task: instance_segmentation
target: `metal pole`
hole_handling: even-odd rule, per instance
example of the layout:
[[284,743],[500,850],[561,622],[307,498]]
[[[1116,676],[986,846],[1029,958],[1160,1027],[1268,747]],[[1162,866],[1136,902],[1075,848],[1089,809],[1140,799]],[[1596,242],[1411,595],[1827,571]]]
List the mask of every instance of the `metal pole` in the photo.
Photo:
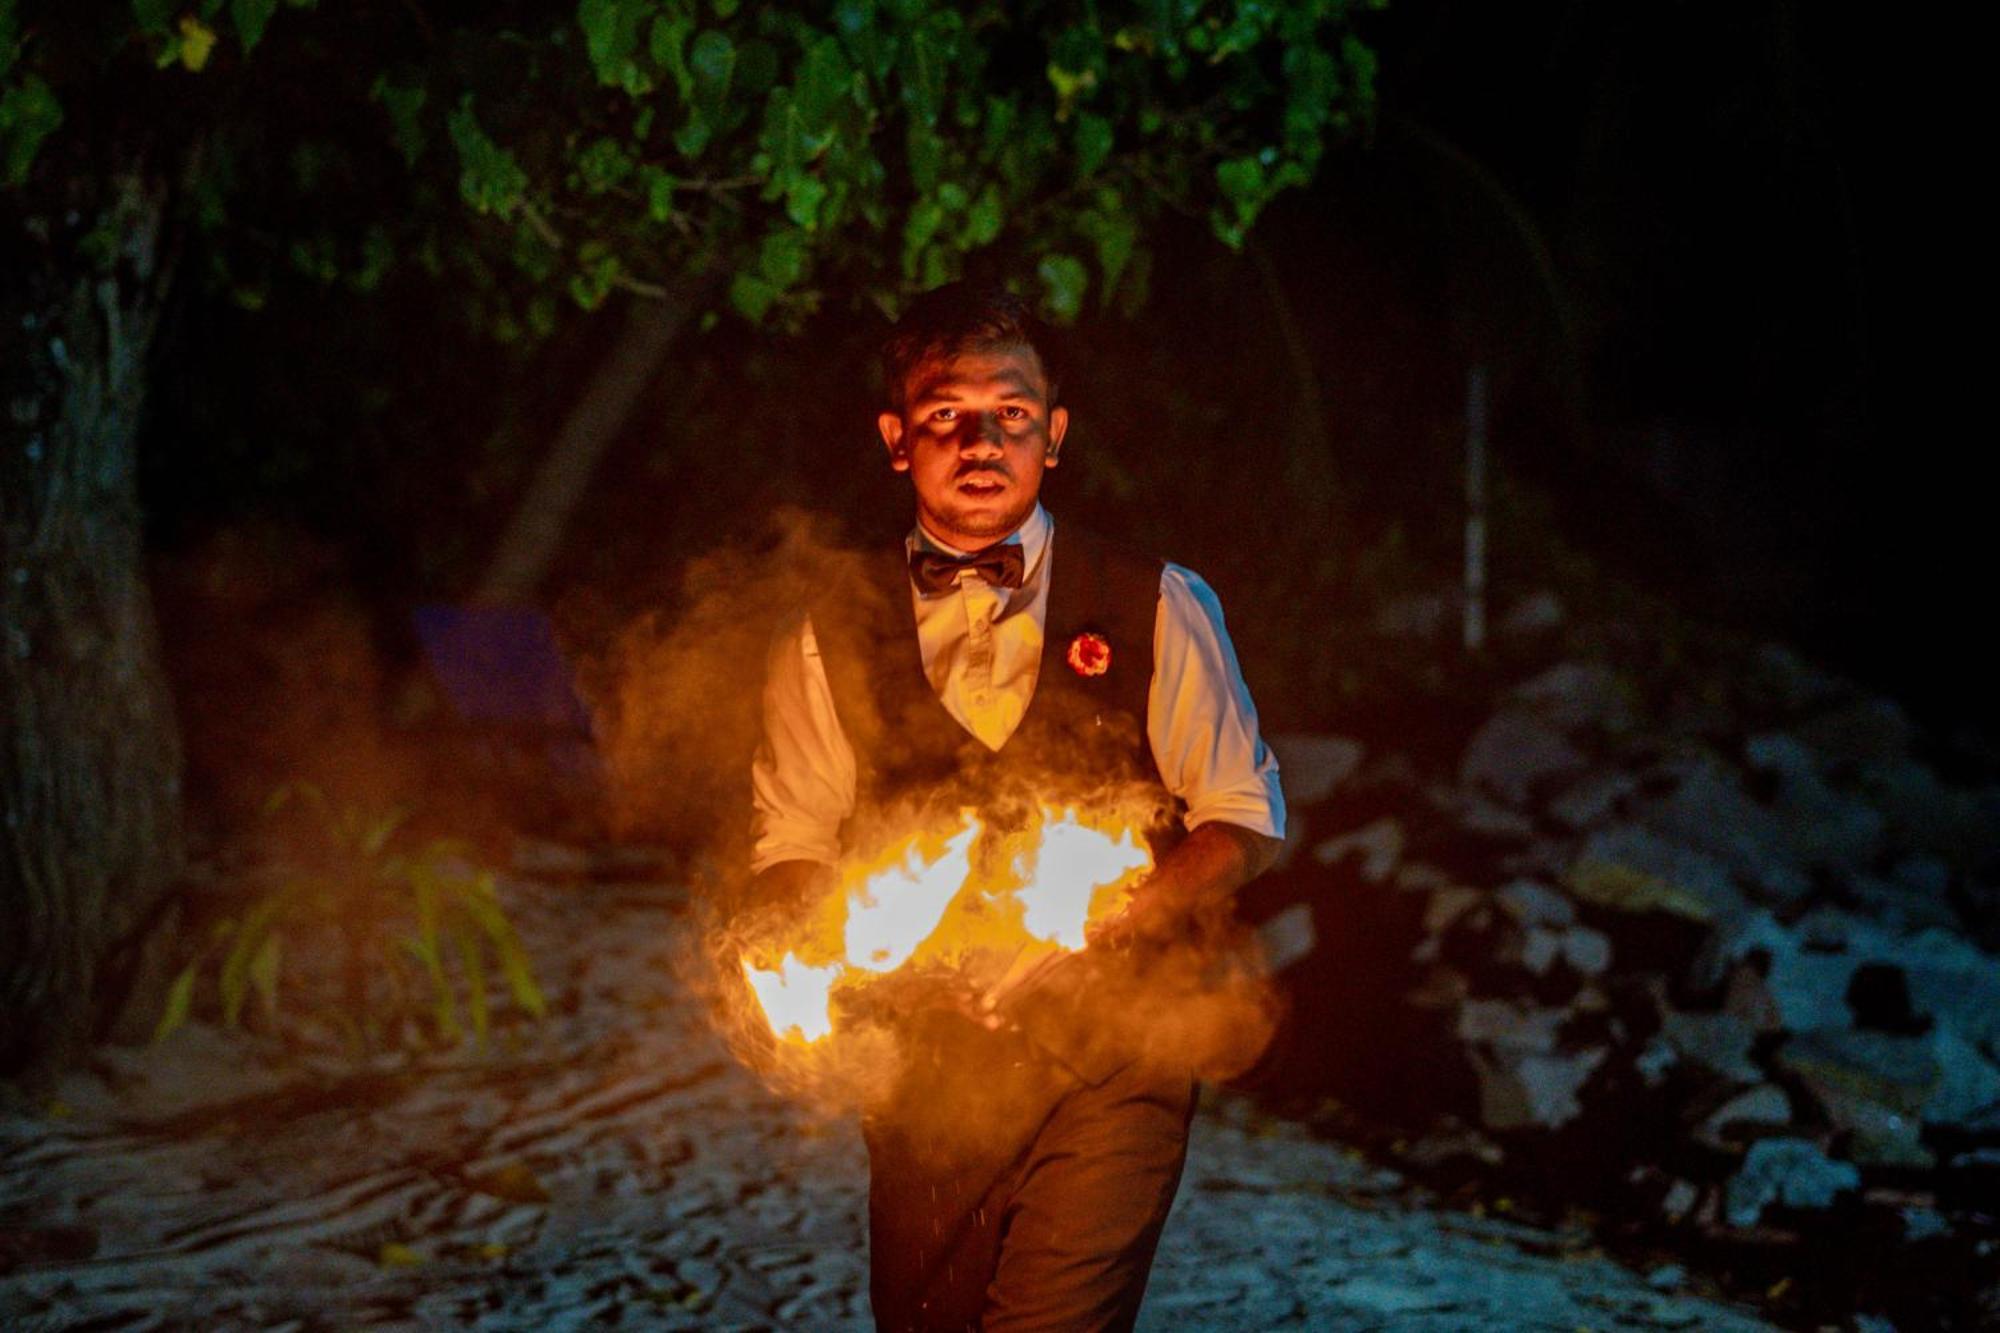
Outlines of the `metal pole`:
[[1466,498],[1463,632],[1464,647],[1472,653],[1481,650],[1485,636],[1487,508],[1486,485],[1487,387],[1484,363],[1474,363],[1468,373],[1466,419]]

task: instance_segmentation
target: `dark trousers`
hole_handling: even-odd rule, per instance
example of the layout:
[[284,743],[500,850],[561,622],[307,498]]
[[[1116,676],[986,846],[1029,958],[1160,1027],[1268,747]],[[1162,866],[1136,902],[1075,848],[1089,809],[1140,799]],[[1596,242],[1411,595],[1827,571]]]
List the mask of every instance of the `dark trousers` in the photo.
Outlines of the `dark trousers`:
[[1092,1083],[1065,1069],[1015,1033],[991,1033],[958,1016],[939,1013],[920,1018],[914,1056],[891,1103],[863,1123],[870,1154],[871,1297],[877,1326],[888,1333],[1047,1330],[1123,1330],[1134,1326],[1160,1234],[1182,1175],[1194,1099],[1192,1075],[1133,1062]]

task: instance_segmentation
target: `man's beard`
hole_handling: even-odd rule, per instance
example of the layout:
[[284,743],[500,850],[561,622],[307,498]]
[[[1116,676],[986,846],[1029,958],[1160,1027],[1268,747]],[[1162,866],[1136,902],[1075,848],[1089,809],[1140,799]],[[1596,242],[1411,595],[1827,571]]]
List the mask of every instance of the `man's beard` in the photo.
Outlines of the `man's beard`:
[[[988,510],[981,506],[958,510],[953,507],[944,508],[934,515],[941,523],[966,536],[999,537],[1009,534],[1021,525],[1033,510],[1036,496],[1016,492],[1012,498],[1013,502],[1003,509]],[[1012,485],[1012,475],[1002,467],[984,466],[966,469],[952,480],[954,488],[966,478],[991,473]]]

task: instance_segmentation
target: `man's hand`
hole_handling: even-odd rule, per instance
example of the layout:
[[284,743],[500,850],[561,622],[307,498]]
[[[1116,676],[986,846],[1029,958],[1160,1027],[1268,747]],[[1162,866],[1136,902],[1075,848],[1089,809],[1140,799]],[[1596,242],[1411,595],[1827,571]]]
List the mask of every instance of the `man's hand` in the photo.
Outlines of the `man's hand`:
[[781,920],[796,919],[806,915],[830,885],[832,872],[830,867],[811,861],[793,860],[778,863],[762,871],[750,881],[743,904],[743,916],[769,915]]
[[1225,933],[1232,915],[1235,891],[1270,867],[1283,842],[1225,822],[1210,822],[1193,830],[1137,889],[1129,906],[1121,914],[1087,928],[1087,941],[1093,947],[1122,947],[1213,942]]

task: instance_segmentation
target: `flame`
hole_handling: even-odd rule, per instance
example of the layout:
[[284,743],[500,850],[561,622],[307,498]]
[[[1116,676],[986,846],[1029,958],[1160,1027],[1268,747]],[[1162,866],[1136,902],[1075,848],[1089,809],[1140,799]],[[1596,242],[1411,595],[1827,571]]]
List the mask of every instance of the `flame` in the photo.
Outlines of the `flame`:
[[838,963],[816,968],[803,963],[789,954],[776,969],[759,969],[744,961],[743,972],[772,1030],[779,1035],[811,1043],[831,1034],[830,990],[842,970]]
[[794,939],[768,945],[741,967],[771,1032],[793,1046],[813,1047],[837,1031],[837,1002],[841,993],[909,967],[959,968],[976,955],[994,955],[1017,973],[1025,962],[1057,951],[1085,949],[1087,925],[1124,909],[1137,882],[1153,868],[1151,854],[1137,827],[1116,815],[1043,805],[1030,826],[1010,833],[991,829],[971,811],[961,811],[954,826],[909,835],[842,871],[836,891],[811,914]]
[[[1111,834],[1085,823],[1073,810],[1051,818],[1045,815],[1034,868],[1017,894],[1024,910],[1023,925],[1029,935],[1073,951],[1084,949],[1086,923],[1115,913],[1129,901],[1129,887],[1152,866],[1150,851],[1130,828]],[[1127,890],[1114,903],[1100,904],[1098,900],[1107,891]]]
[[901,966],[934,931],[971,874],[970,846],[984,829],[977,819],[968,819],[961,831],[947,840],[943,854],[932,861],[920,861],[920,848],[913,838],[899,862],[866,877],[849,895],[845,933],[845,956],[854,966],[875,972],[890,972]]

